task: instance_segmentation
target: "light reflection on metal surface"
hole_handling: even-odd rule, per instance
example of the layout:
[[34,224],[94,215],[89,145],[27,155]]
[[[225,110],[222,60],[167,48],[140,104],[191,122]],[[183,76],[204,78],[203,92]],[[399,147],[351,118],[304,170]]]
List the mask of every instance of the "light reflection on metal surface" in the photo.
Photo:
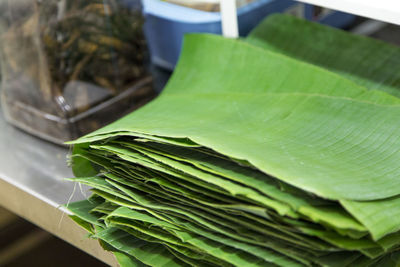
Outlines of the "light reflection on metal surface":
[[[74,190],[74,183],[63,179],[73,177],[71,169],[67,165],[67,161],[68,149],[41,140],[13,127],[5,122],[2,112],[0,112],[0,178],[13,185],[31,194],[52,206],[58,207],[67,203],[70,198],[74,201],[85,199],[79,187]],[[83,187],[84,193],[88,196],[88,187]]]

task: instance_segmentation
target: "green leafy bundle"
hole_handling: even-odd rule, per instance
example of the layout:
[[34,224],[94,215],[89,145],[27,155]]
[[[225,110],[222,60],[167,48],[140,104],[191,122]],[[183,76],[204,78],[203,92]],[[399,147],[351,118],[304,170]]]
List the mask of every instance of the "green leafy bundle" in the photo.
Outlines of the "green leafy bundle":
[[[299,39],[293,34],[301,31],[324,35],[332,40],[354,38],[347,34],[285,16],[271,16],[245,42],[211,35],[190,35],[186,37],[180,61],[164,92],[153,102],[116,122],[74,141],[73,166],[76,177],[71,180],[93,187],[90,199],[68,205],[75,220],[116,255],[122,266],[398,266],[400,258],[400,104],[394,82],[368,79],[369,64],[360,65],[361,70],[335,73],[326,69],[336,65],[335,60],[357,66],[362,61],[355,52],[344,58],[333,56],[319,62],[323,68],[301,61],[312,61],[314,53],[304,54],[312,45],[324,47],[322,56],[327,57],[340,48],[327,43],[316,43],[311,39]],[[355,46],[370,46],[397,51],[390,45],[355,36]],[[300,61],[272,51],[277,49],[287,55],[284,45],[292,41],[292,53],[298,52]],[[397,73],[384,72],[386,81],[395,81]],[[371,67],[383,62],[370,60]],[[359,80],[358,73],[366,74]],[[272,31],[275,35],[262,35]]]

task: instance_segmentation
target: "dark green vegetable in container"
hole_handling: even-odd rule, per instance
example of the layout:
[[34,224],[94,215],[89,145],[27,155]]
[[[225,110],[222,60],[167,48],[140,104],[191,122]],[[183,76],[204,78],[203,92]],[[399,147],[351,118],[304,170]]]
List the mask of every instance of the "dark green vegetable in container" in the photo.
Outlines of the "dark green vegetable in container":
[[1,36],[2,49],[3,100],[9,120],[18,126],[46,138],[59,143],[94,130],[150,100],[155,94],[150,84],[151,80],[146,67],[147,61],[147,49],[142,27],[144,21],[140,9],[128,7],[126,3],[118,0],[96,1],[75,0],[71,1],[49,1],[16,2],[12,7],[5,6],[1,7],[5,18],[9,18]]
[[143,19],[139,11],[134,12],[126,8],[119,7],[115,1],[105,5],[102,1],[84,1],[80,3],[76,1],[67,1],[66,6],[67,14],[60,20],[51,22],[42,29],[43,41],[50,68],[51,76],[56,84],[64,85],[71,80],[80,80],[90,82],[111,90],[112,95],[120,92],[128,85],[135,82],[145,74],[145,58],[146,46],[142,29]]

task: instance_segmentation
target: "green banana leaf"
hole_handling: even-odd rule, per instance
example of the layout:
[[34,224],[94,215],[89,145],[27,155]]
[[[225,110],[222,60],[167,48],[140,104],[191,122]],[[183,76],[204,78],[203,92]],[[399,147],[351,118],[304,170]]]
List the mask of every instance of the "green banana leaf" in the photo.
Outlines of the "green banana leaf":
[[119,265],[119,266],[132,267],[145,267],[146,265],[139,261],[134,258],[133,257],[121,252],[116,251],[112,253],[116,256],[115,257]]
[[[398,99],[390,96],[377,98],[379,103],[374,102],[374,95],[383,93],[368,91],[340,77],[318,68],[261,50],[256,49],[243,43],[214,36],[193,36],[186,38],[186,43],[180,63],[165,91],[159,98],[138,111],[75,142],[80,143],[104,138],[104,134],[120,135],[120,132],[142,133],[173,138],[185,138],[233,158],[246,160],[260,170],[292,185],[325,198],[336,200],[374,200],[387,198],[399,194],[399,181],[395,177],[400,171],[395,163],[400,157],[397,143],[400,107],[396,105]],[[275,77],[268,86],[262,86],[268,81],[257,83],[253,77],[262,77],[269,76],[252,73],[262,70],[269,72],[263,65],[272,65],[280,70],[270,74],[286,73],[281,80]],[[321,82],[312,84],[308,81],[308,92],[289,92],[290,88],[301,88],[305,77],[309,77],[308,72]],[[217,64],[218,60],[231,61],[254,66],[248,75],[232,76],[246,71],[239,64]],[[287,61],[288,69],[297,69],[291,73],[298,78],[292,78],[282,69],[283,61]],[[278,79],[281,86],[273,87],[277,92],[270,92],[268,87]],[[249,90],[241,93],[235,92],[244,86],[243,79],[247,82]],[[188,61],[198,68],[187,68]],[[201,66],[203,65],[214,66],[213,70]],[[203,91],[190,92],[197,87]],[[198,56],[207,52],[208,57]],[[374,173],[374,179],[370,179],[370,173]],[[294,80],[295,84],[287,85]],[[324,91],[330,86],[330,91]],[[186,86],[190,82],[193,86]]]
[[[288,183],[326,198],[356,200],[374,200],[394,196],[400,193],[396,174],[400,171],[395,164],[388,165],[400,158],[397,147],[389,144],[396,144],[400,108],[392,103],[396,101],[389,96],[383,101],[392,105],[383,105],[372,102],[370,93],[351,83],[343,87],[339,82],[348,82],[339,77],[319,69],[313,72],[316,79],[323,80],[324,73],[335,78],[334,91],[321,92],[328,82],[307,83],[310,92],[301,91],[301,76],[309,78],[302,72],[313,66],[290,66],[297,71],[297,79],[291,78],[286,74],[284,79],[275,78],[283,87],[275,87],[276,92],[270,91],[260,83],[247,84],[248,91],[239,93],[234,91],[245,80],[257,80],[251,77],[245,79],[235,73],[239,72],[232,63],[228,68],[214,62],[219,60],[252,63],[254,69],[268,71],[259,64],[266,63],[280,69],[274,73],[286,72],[280,68],[282,61],[266,52],[236,41],[225,40],[215,36],[191,36],[185,40],[189,49],[184,49],[183,56],[178,68],[164,92],[159,98],[138,111],[75,142],[85,142],[93,138],[102,139],[102,134],[125,132],[136,132],[169,137],[187,138],[206,147],[211,147],[222,154],[248,161],[259,169]],[[365,164],[354,168],[357,163],[366,161],[379,162],[387,154],[384,164],[389,166],[385,169],[378,165]],[[205,92],[198,91],[190,93],[196,85],[194,76],[203,76],[198,82]],[[354,90],[358,92],[354,97],[337,95],[342,92],[348,93]],[[199,69],[185,67],[186,61],[192,61]],[[378,140],[366,138],[374,132],[379,132]],[[202,64],[216,67],[201,68],[200,60],[208,62]],[[204,53],[208,51],[208,57],[199,57],[197,53]],[[321,156],[318,160],[311,157],[311,153]],[[373,172],[376,179],[365,179]],[[297,85],[281,84],[284,80]],[[304,65],[286,58],[290,63]],[[295,92],[283,92],[295,88]],[[199,51],[192,51],[193,47],[197,47]],[[330,179],[323,179],[327,173]],[[185,86],[190,81],[192,87]],[[281,165],[291,165],[286,169]],[[231,51],[236,51],[230,58]],[[209,46],[215,47],[211,52]],[[310,168],[317,164],[318,168]],[[361,147],[360,140],[364,141]],[[354,153],[358,155],[355,160]]]
[[246,39],[247,42],[265,49],[276,52],[307,62],[320,66],[332,71],[369,89],[374,90],[382,90],[395,96],[400,97],[400,70],[395,68],[400,60],[400,47],[378,40],[373,39],[368,37],[351,34],[342,30],[322,25],[317,23],[313,23],[291,16],[274,14],[269,16],[254,29]]
[[[251,243],[255,245],[267,247],[271,248],[286,254],[289,252],[293,252],[295,248],[291,250],[286,250],[287,246],[281,244],[277,242],[273,243],[269,242],[268,239],[258,240],[260,241],[249,239],[249,237],[238,236],[237,233],[243,231],[243,229],[234,231],[227,229],[231,226],[228,225],[222,226],[211,221],[210,215],[202,217],[203,216],[199,216],[199,211],[194,214],[189,211],[191,210],[180,210],[176,208],[171,208],[164,204],[155,204],[154,201],[152,205],[142,205],[143,201],[139,204],[138,202],[137,204],[131,201],[125,201],[118,199],[114,196],[100,191],[95,189],[93,190],[96,194],[100,195],[105,198],[109,201],[113,201],[119,205],[133,209],[140,210],[144,210],[150,213],[158,218],[165,220],[165,216],[161,216],[153,211],[149,209],[150,207],[157,210],[165,210],[177,212],[179,214],[185,215],[184,218],[193,218],[195,222],[204,227],[211,229],[216,232],[231,238],[236,239],[236,242],[241,241]],[[304,251],[298,251],[297,254],[300,255]],[[136,194],[135,196],[136,200],[138,197]],[[295,259],[300,260],[296,256]],[[134,192],[130,191],[131,195]],[[174,229],[171,226],[170,229]]]
[[[347,58],[328,59],[329,49],[318,51],[321,58],[317,63],[314,56],[293,56],[307,49],[308,42],[287,49],[279,44],[288,41],[287,33],[296,29],[280,28],[278,21],[307,32],[316,27],[288,18],[273,17],[262,24],[245,42],[209,35],[189,35],[185,39],[183,52],[177,68],[163,93],[153,102],[116,122],[71,143],[75,145],[72,157],[74,173],[78,177],[71,180],[93,186],[94,196],[90,203],[81,201],[70,208],[80,225],[122,254],[125,261],[132,257],[147,265],[189,266],[300,266],[304,265],[339,266],[371,266],[398,264],[400,219],[398,206],[400,191],[399,169],[400,149],[400,103],[397,94],[396,73],[385,68],[375,76],[368,75],[368,64],[390,61],[387,55],[382,62],[372,56],[364,59],[368,63],[355,72],[357,59],[350,69],[337,69]],[[357,47],[377,48],[384,45],[362,39],[354,41]],[[334,32],[331,38],[343,39],[343,33]],[[398,52],[391,46],[384,51],[392,51],[395,59]],[[337,52],[339,44],[329,52]],[[272,31],[278,37],[269,36]],[[304,60],[299,61],[285,55]]]
[[[250,44],[313,64],[320,66],[337,73],[371,90],[381,90],[398,97],[400,96],[400,71],[395,68],[400,59],[400,47],[367,37],[350,34],[341,30],[319,24],[313,23],[290,16],[275,14],[268,17],[250,33],[246,40]],[[376,208],[370,209],[366,206],[375,204],[370,203],[342,201],[343,206],[354,214],[358,220],[372,228],[382,228],[374,233],[377,239],[389,232],[395,232],[399,230],[400,220],[399,211],[395,208],[400,205],[400,199],[396,197],[379,202]],[[381,223],[386,218],[390,213],[394,220]]]
[[96,237],[109,244],[115,248],[127,254],[132,256],[143,263],[147,265],[154,266],[189,266],[178,259],[172,254],[162,245],[154,243],[149,243],[139,239],[135,238],[128,233],[116,228],[110,227],[96,233]]

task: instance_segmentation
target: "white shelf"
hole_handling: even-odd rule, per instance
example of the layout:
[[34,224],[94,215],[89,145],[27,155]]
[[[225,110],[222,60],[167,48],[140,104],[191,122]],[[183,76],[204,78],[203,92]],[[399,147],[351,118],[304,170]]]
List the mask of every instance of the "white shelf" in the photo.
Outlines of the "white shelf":
[[400,25],[400,0],[335,0],[297,0],[302,2],[316,5],[353,14],[366,17],[373,19],[395,24]]
[[[376,20],[400,25],[400,0],[328,0],[298,0],[296,1],[316,5],[335,10],[346,12]],[[225,15],[222,17],[223,35],[227,37],[237,37],[237,18],[234,6],[235,0],[220,0],[221,4],[221,13]]]
[[236,0],[220,0],[221,19],[222,25],[222,32],[225,37],[232,38],[236,38],[239,36],[238,27],[237,13]]

